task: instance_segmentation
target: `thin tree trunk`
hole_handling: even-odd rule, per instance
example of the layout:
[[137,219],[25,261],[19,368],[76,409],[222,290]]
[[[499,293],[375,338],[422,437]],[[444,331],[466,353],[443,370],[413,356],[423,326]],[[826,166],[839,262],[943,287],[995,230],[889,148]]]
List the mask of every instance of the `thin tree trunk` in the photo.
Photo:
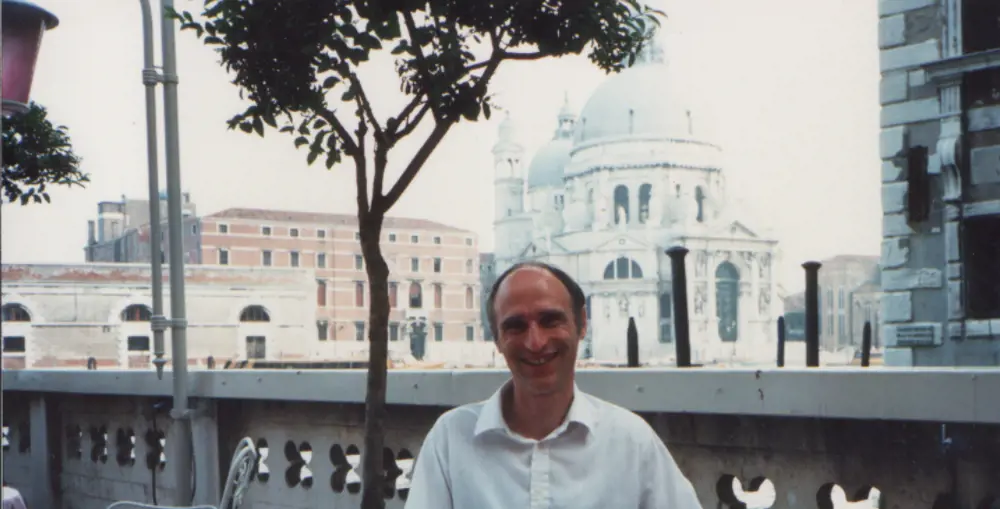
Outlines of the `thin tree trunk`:
[[385,403],[387,379],[389,300],[388,289],[388,267],[382,255],[380,245],[380,235],[385,213],[373,207],[371,212],[359,214],[361,245],[369,282],[369,346],[370,350],[367,382],[364,448],[362,452],[362,480],[363,490],[361,509],[384,509],[384,498],[385,471],[383,459],[385,423],[387,412]]

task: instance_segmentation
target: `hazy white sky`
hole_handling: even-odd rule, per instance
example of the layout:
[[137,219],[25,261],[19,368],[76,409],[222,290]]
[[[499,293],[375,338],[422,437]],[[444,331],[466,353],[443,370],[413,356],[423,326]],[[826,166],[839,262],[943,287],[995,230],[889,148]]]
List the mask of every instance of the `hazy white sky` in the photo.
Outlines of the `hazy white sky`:
[[[875,2],[855,0],[668,0],[668,29],[672,68],[696,82],[703,95],[696,100],[710,105],[726,156],[730,192],[748,208],[747,223],[753,228],[768,228],[780,240],[784,254],[783,283],[790,292],[804,287],[801,262],[844,253],[878,254],[881,220],[878,144],[878,82],[877,15]],[[146,157],[140,9],[135,0],[34,0],[59,16],[61,25],[45,34],[31,98],[49,109],[52,121],[69,126],[74,146],[93,182],[85,189],[54,189],[52,205],[3,206],[2,262],[82,262],[87,220],[94,217],[97,201],[146,196]],[[310,168],[287,136],[269,133],[265,139],[227,130],[225,120],[240,110],[241,101],[213,52],[187,32],[178,33],[178,57],[182,182],[203,215],[230,207],[255,207],[355,214],[353,170],[345,164],[328,171],[319,163]],[[435,220],[478,232],[483,250],[492,249],[492,146],[501,114],[490,121],[456,126],[391,213]],[[494,80],[493,89],[522,129],[521,136],[530,152],[550,139],[565,92],[578,111],[604,76],[582,56],[555,61],[506,63]],[[397,102],[398,86],[390,65],[369,77],[366,86],[374,101]],[[201,0],[176,0],[177,8],[198,11]],[[392,159],[397,165],[406,161],[405,153]]]

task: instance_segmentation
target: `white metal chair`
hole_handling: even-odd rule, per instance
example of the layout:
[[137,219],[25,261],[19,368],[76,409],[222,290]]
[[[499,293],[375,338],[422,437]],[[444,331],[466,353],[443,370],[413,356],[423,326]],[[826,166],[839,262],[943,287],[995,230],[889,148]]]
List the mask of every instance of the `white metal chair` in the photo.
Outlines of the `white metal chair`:
[[125,501],[112,503],[107,509],[238,509],[242,504],[245,495],[256,471],[259,458],[259,454],[252,440],[248,436],[240,440],[232,459],[220,502],[218,506],[205,505],[193,506],[165,506]]

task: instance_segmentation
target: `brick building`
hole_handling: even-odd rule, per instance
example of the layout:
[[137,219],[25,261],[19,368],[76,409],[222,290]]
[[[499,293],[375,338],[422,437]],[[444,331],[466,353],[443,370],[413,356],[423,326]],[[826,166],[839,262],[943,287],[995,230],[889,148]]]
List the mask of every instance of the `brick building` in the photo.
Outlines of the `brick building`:
[[886,364],[909,366],[954,365],[1000,365],[1000,3],[996,0],[879,0],[879,19],[882,187],[883,192],[882,313]]
[[[236,208],[201,217],[202,263],[243,267],[303,267],[315,271],[317,340],[360,340],[367,337],[365,330],[368,313],[369,289],[360,246],[356,215],[328,214]],[[390,342],[403,340],[408,320],[423,318],[429,323],[427,342],[482,340],[480,321],[480,278],[476,234],[427,220],[389,217],[384,221],[382,251],[390,270]]]

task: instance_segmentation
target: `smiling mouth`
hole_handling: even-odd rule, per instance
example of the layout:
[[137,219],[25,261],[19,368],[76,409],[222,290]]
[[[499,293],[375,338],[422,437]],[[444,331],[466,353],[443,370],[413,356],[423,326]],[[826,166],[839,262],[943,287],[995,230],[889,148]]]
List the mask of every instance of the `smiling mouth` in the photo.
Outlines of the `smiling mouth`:
[[534,366],[541,366],[547,364],[553,360],[558,356],[558,351],[553,353],[549,354],[538,357],[532,358],[522,358],[521,361],[526,364]]

